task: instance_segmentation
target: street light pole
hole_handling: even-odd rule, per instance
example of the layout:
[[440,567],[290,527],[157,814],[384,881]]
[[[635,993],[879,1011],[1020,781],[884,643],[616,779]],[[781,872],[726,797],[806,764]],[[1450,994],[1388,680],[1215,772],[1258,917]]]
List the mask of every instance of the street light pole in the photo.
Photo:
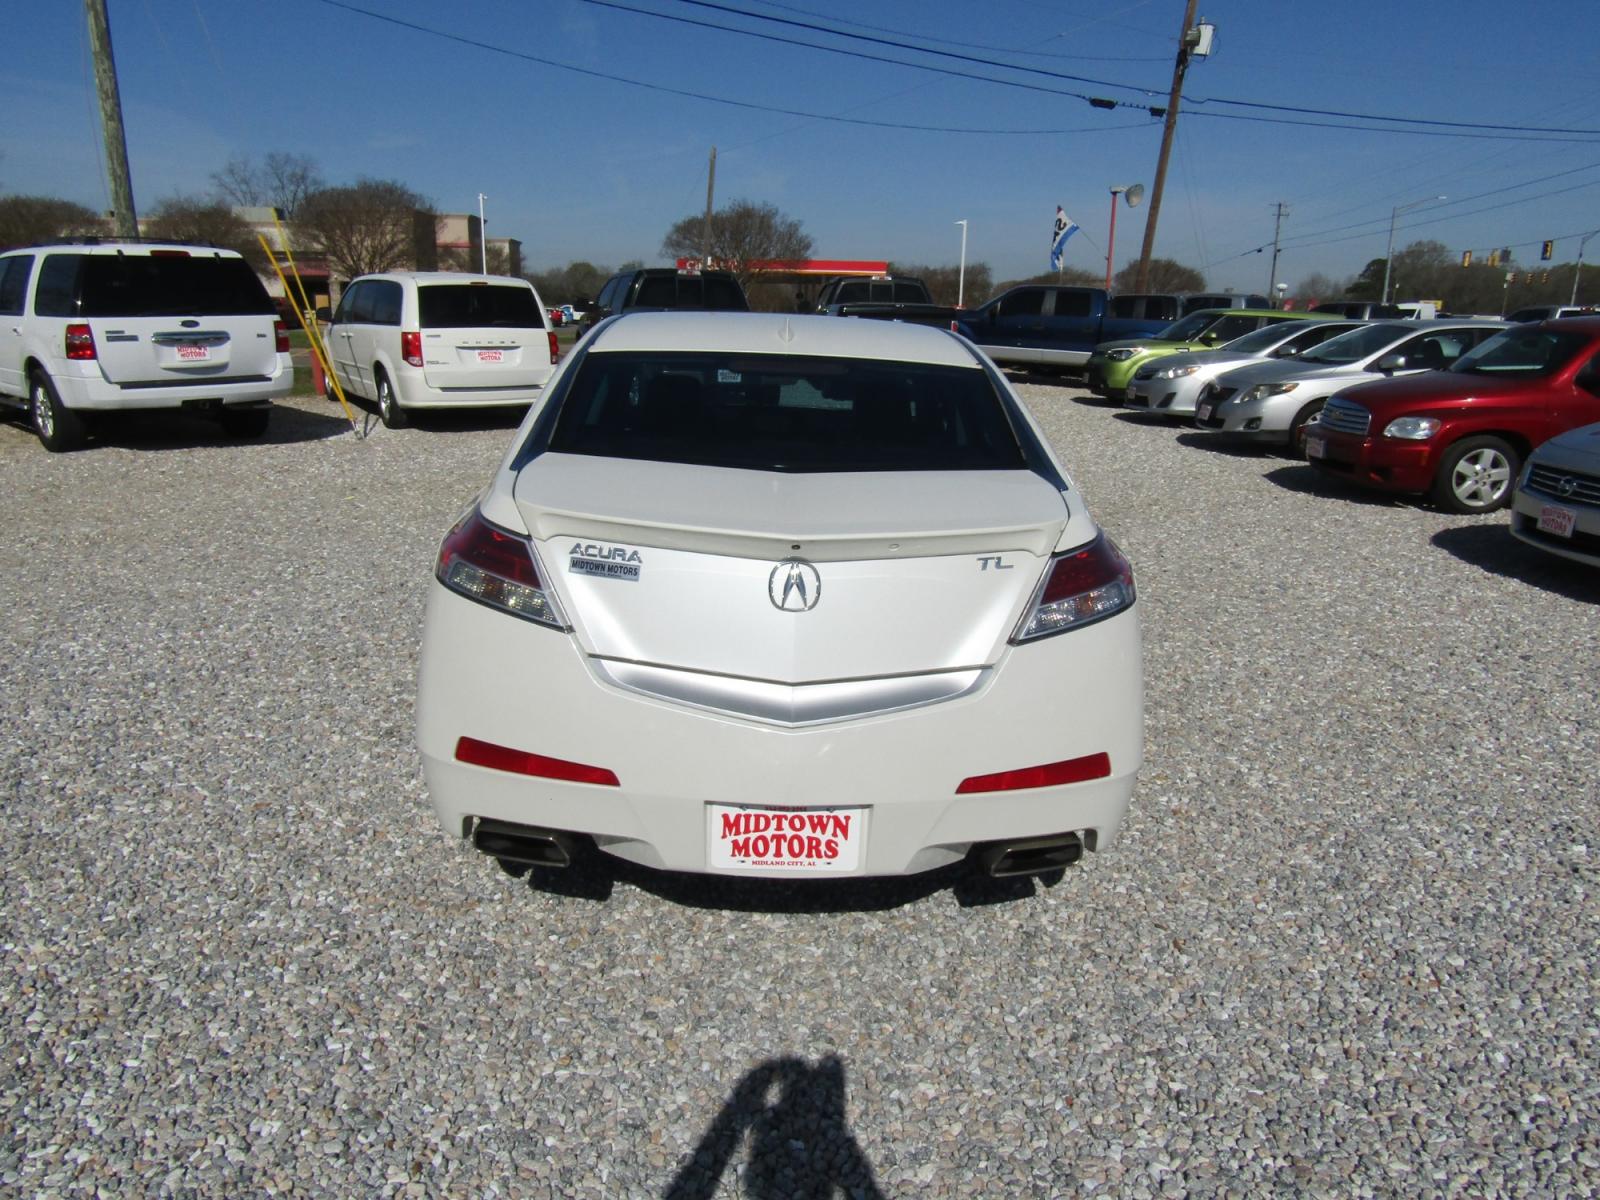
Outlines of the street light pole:
[[1384,280],[1380,302],[1387,304],[1389,300],[1389,290],[1391,270],[1394,234],[1397,216],[1401,212],[1408,211],[1426,204],[1447,199],[1443,194],[1395,207],[1392,211],[1385,260]]
[[1569,305],[1576,306],[1579,283],[1583,261],[1583,254],[1584,248],[1589,240],[1599,234],[1600,230],[1596,230],[1584,235],[1581,239],[1575,270],[1574,280]]
[[967,243],[968,219],[962,219],[954,222],[962,228],[959,274],[958,278],[958,301],[957,308],[964,308],[964,273]]
[[480,259],[481,273],[488,275],[487,269],[486,250],[487,246],[486,225],[484,218],[484,203],[487,197],[482,193],[478,193],[478,197],[480,213]]

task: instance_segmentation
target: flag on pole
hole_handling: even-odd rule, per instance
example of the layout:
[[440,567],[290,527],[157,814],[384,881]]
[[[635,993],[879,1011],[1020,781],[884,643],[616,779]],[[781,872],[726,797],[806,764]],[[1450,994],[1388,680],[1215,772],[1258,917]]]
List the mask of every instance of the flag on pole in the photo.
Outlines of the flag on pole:
[[1058,205],[1055,216],[1050,256],[1050,270],[1060,270],[1064,244],[1072,234],[1078,231],[1080,227],[1067,216],[1062,208]]

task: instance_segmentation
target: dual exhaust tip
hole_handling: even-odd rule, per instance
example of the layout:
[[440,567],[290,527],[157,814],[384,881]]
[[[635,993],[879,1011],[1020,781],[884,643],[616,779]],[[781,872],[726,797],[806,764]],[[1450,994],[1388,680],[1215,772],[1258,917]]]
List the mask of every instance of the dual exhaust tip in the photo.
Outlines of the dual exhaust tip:
[[[580,852],[585,839],[578,835],[480,817],[473,826],[471,834],[474,848],[508,866],[560,869],[569,867]],[[1050,836],[977,844],[970,857],[981,872],[994,878],[1034,875],[1063,869],[1077,863],[1083,855],[1083,843],[1078,833],[1064,833]]]

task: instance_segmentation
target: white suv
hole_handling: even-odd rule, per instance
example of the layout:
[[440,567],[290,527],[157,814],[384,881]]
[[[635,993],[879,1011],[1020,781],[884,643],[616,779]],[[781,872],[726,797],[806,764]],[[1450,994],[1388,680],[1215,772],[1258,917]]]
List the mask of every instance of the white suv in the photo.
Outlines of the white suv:
[[539,397],[559,356],[557,338],[549,326],[544,305],[532,285],[522,278],[443,272],[394,272],[357,277],[345,290],[325,336],[334,371],[345,391],[375,401],[385,426],[404,427],[408,409],[529,404]]
[[292,391],[293,374],[286,329],[258,278],[239,253],[206,245],[86,240],[21,248],[0,255],[0,402],[28,407],[39,440],[51,452],[75,449],[87,436],[89,414],[99,411],[141,409],[201,409],[215,413],[229,435],[259,436],[267,430],[271,400]]

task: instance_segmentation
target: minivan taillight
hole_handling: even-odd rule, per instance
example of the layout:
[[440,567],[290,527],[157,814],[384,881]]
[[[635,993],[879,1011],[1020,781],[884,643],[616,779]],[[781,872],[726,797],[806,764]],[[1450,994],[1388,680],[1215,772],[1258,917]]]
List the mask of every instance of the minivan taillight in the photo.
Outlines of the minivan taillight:
[[286,324],[283,320],[276,320],[274,324],[275,350],[279,353],[286,353],[290,351],[289,336]]
[[476,506],[455,525],[442,541],[436,565],[436,576],[443,585],[464,597],[518,617],[561,630],[567,626],[555,597],[543,588],[537,556],[530,539],[488,522]]
[[417,331],[402,331],[400,336],[402,357],[407,364],[416,367],[424,366],[422,353],[421,334]]
[[88,324],[80,323],[68,324],[65,333],[65,357],[70,360],[93,360],[97,358],[97,352],[91,328]]
[[559,358],[559,348],[557,335],[552,331],[547,331],[550,356],[550,362],[552,366],[557,365]]
[[1112,541],[1102,533],[1087,545],[1053,558],[1033,603],[1011,640],[1014,644],[1066,631],[1109,617],[1131,606],[1136,601],[1132,567]]

